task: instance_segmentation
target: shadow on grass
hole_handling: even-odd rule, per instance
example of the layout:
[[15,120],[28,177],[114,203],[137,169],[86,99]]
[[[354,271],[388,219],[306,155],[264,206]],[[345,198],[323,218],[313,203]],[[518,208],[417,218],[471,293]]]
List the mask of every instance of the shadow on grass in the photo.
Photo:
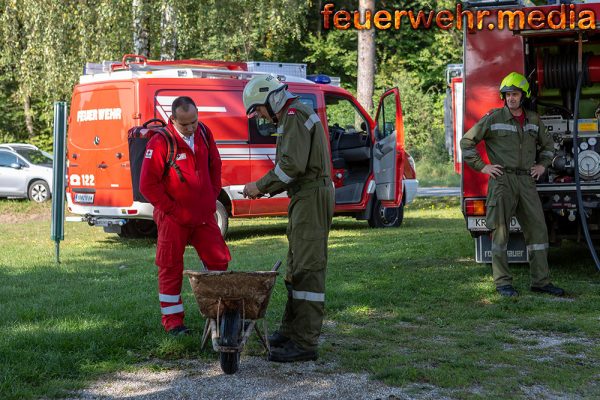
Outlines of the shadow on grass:
[[98,241],[98,243],[103,244],[114,246],[118,246],[124,248],[128,248],[132,249],[143,248],[155,247],[156,243],[156,239],[144,238],[122,238],[117,235],[110,235],[101,240]]

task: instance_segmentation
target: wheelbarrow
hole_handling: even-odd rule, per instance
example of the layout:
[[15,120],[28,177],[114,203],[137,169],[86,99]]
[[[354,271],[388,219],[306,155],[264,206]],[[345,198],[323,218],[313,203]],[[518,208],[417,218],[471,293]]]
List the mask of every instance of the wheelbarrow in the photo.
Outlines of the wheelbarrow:
[[[240,354],[252,332],[255,331],[266,351],[270,354],[270,349],[265,315],[281,262],[279,260],[270,271],[245,272],[237,271],[195,271],[187,270],[183,273],[188,277],[202,316],[206,319],[201,342],[201,350],[205,347],[210,335],[213,349],[220,354],[220,366],[224,373],[233,375],[239,368]],[[262,331],[258,326],[262,319]]]

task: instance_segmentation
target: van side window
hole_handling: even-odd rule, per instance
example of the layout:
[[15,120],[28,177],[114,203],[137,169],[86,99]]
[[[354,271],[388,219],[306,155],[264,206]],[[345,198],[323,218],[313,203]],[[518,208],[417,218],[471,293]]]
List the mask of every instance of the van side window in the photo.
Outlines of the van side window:
[[[248,120],[250,136],[250,144],[275,144],[277,138],[275,125],[267,120],[262,118],[254,117]],[[316,96],[312,94],[301,93],[299,94],[295,93],[294,95],[298,96],[301,102],[311,107],[317,113],[317,105]]]
[[300,101],[304,104],[310,107],[314,110],[315,113],[317,113],[317,105],[316,96],[311,94],[299,93],[301,94],[293,94],[297,96],[298,96]]
[[5,151],[0,151],[0,167],[9,167],[13,163],[17,163],[17,158],[15,155]]
[[377,123],[378,127],[378,138],[376,138],[380,140],[385,138],[389,136],[395,132],[396,122],[396,104],[395,99],[393,94],[390,94],[383,99],[383,103],[379,114]]
[[369,135],[367,122],[364,116],[357,109],[353,102],[346,98],[335,96],[326,96],[325,100],[326,104],[327,125],[329,129],[330,139],[335,148],[336,141],[344,140],[343,137],[351,135],[366,141]]

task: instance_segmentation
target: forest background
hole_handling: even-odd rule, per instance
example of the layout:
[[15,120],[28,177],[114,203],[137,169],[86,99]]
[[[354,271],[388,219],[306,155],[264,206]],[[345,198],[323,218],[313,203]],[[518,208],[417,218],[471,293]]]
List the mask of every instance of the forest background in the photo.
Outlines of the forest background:
[[[0,0],[0,142],[28,142],[51,152],[53,103],[60,100],[68,101],[86,62],[118,61],[124,54],[145,52],[152,59],[178,59],[193,58],[238,61],[270,61],[306,63],[308,72],[339,76],[343,87],[356,94],[357,84],[357,30],[324,30],[320,12],[325,1],[303,0],[152,0]],[[445,69],[448,63],[462,63],[462,32],[454,29],[446,31],[436,28],[414,30],[407,23],[402,28],[375,32],[375,50],[374,104],[386,88],[400,87],[404,114],[407,148],[416,160],[430,164],[448,164],[450,159],[444,140],[443,102],[446,91]],[[375,9],[426,10],[454,9],[456,2],[449,0],[436,1],[411,0],[407,1],[375,1]],[[335,9],[358,10],[358,1],[336,1]]]

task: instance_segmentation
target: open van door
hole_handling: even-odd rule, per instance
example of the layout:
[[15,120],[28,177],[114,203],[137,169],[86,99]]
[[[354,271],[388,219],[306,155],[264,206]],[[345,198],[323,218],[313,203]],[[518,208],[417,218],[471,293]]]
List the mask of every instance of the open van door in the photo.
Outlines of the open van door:
[[405,157],[404,146],[404,131],[399,91],[398,88],[393,88],[384,93],[380,100],[375,120],[376,126],[374,136],[373,163],[377,197],[384,207],[399,207],[402,201],[403,187],[402,183]]

